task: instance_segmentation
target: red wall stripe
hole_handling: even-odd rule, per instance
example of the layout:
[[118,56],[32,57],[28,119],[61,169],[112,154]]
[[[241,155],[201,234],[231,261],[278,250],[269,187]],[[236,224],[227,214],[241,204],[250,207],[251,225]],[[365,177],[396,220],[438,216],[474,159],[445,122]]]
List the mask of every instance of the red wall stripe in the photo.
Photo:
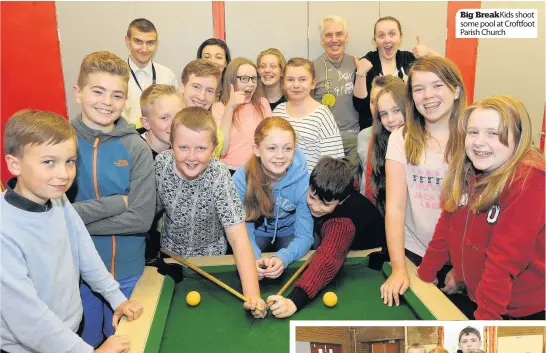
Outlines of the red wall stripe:
[[225,10],[224,1],[213,1],[212,4],[213,23],[213,27],[214,37],[221,40],[226,41],[225,24]]
[[544,152],[544,135],[546,135],[546,103],[544,103],[544,114],[542,117],[542,131],[540,134],[540,150],[543,154]]
[[[3,126],[12,114],[21,109],[29,108],[52,111],[67,117],[66,101],[58,36],[55,6],[54,2],[0,2],[2,19],[0,25],[0,40],[2,44],[2,49],[0,55],[0,65],[1,75],[0,84],[3,88],[0,92],[1,108],[0,106],[1,134],[3,139]],[[4,157],[0,170],[2,183],[6,181],[12,176],[7,169]],[[3,143],[1,143],[1,152],[4,156]]]
[[454,62],[460,70],[463,77],[463,81],[465,85],[467,97],[467,103],[470,104],[474,102],[474,94],[476,70],[478,42],[478,38],[456,38],[456,15],[458,10],[463,9],[477,9],[481,8],[481,1],[448,1],[447,29],[446,50],[446,57]]

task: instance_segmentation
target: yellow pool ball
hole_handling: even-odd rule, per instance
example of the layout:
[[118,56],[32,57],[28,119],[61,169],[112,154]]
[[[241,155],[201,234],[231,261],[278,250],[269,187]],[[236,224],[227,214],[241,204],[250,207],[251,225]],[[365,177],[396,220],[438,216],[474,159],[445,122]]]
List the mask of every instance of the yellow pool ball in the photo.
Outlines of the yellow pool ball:
[[187,304],[191,306],[196,306],[200,303],[201,297],[198,291],[191,291],[187,294],[186,298]]
[[337,303],[337,299],[338,301],[337,295],[333,292],[328,292],[324,294],[323,299],[324,304],[329,307],[334,307]]

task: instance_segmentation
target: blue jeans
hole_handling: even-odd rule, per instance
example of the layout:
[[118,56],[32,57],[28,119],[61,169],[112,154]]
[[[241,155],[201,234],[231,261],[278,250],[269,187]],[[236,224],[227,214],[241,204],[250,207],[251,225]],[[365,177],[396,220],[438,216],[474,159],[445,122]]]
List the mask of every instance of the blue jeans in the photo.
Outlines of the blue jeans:
[[255,236],[255,241],[259,249],[263,252],[275,252],[283,248],[287,248],[294,238],[294,235],[290,235],[282,237],[276,236],[275,241],[272,245],[271,242],[272,238],[270,237],[259,236]]
[[[107,338],[115,333],[112,324],[113,311],[109,304],[100,294],[93,292],[84,281],[80,286],[80,295],[82,300],[83,310],[83,326],[82,337],[85,342],[96,348]],[[142,273],[138,275],[118,280],[121,292],[129,299],[135,286]]]

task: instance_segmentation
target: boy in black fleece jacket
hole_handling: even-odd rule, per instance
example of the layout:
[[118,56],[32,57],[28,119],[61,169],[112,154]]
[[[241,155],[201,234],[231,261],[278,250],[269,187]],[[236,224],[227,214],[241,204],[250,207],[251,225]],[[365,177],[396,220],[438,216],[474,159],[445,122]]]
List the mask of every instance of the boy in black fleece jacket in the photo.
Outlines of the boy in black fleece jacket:
[[307,201],[315,222],[315,230],[320,234],[321,242],[314,257],[300,279],[296,283],[288,298],[274,295],[269,297],[267,301],[272,303],[270,307],[272,314],[278,318],[289,317],[299,310],[316,297],[317,293],[335,278],[341,267],[349,250],[360,250],[384,247],[386,243],[384,218],[368,199],[356,191],[353,185],[353,175],[350,168],[345,161],[327,156],[320,158],[311,175],[307,197]]

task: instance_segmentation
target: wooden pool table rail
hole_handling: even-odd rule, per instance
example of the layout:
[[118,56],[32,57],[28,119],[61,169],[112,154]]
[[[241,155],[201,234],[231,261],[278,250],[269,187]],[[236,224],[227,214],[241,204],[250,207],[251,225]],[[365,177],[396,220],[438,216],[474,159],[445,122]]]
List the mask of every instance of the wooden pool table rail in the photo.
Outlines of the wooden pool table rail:
[[[119,325],[115,335],[130,335],[131,343],[129,353],[143,353],[146,345],[150,330],[164,282],[165,277],[157,272],[156,267],[145,267],[144,273],[134,289],[131,299],[139,302],[144,309],[140,319],[130,322],[123,318]],[[410,279],[410,288],[438,320],[467,320],[466,316],[433,284],[424,282],[416,276],[416,266],[406,258],[406,264]],[[190,257],[189,260],[197,266],[207,266],[234,265],[234,259],[232,255],[222,255],[224,256],[200,257]],[[348,257],[363,257],[379,249],[355,251],[349,252]],[[305,260],[315,251],[310,251],[307,255],[301,258],[300,262]],[[261,254],[266,258],[272,254]],[[174,262],[174,260],[167,259],[166,262]],[[380,295],[378,287],[376,295]]]

